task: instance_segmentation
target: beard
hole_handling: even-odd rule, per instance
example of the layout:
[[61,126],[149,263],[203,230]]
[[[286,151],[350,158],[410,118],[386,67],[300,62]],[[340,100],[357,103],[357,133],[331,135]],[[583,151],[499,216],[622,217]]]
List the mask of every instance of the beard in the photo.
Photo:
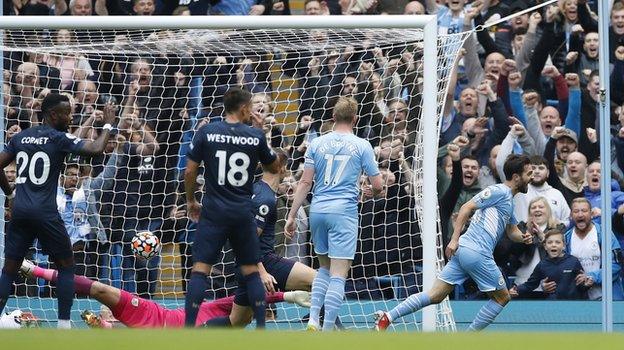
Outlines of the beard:
[[523,182],[523,183],[520,184],[518,188],[518,192],[521,193],[527,193],[528,188],[528,184]]
[[547,179],[548,178],[543,178],[542,180],[538,181],[531,180],[530,184],[537,187],[540,187],[546,183]]

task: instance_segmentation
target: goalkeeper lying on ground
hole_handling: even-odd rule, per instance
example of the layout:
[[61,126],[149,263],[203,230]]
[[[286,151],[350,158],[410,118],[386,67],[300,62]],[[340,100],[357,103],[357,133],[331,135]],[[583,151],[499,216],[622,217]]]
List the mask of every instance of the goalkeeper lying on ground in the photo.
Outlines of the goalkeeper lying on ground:
[[[111,309],[114,317],[125,326],[133,328],[180,328],[184,327],[185,314],[184,307],[173,309],[168,309],[153,301],[141,298],[123,290],[89,279],[83,276],[75,275],[74,279],[76,295],[88,296],[93,298]],[[201,326],[213,318],[229,316],[231,324],[235,327],[243,327],[251,322],[252,316],[251,312],[240,319],[232,319],[231,313],[234,297],[233,296],[208,302],[203,302],[200,307],[195,326]],[[310,296],[308,292],[302,291],[294,291],[292,292],[278,292],[266,295],[266,303],[286,302],[293,303],[306,307],[310,307]],[[31,261],[23,260],[21,271],[28,276],[40,278],[52,282],[56,282],[57,276],[57,270],[45,269],[35,265]],[[91,323],[107,328],[112,328],[111,324],[104,320],[92,319]]]

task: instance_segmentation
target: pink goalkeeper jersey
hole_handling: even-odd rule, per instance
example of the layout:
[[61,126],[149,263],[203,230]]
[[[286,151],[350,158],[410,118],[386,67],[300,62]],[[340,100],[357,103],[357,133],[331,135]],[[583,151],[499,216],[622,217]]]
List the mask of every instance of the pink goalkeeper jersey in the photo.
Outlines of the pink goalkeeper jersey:
[[[115,318],[128,327],[133,328],[183,328],[185,321],[185,312],[184,308],[172,309],[167,309],[153,301],[141,298],[125,291],[121,290],[120,301],[112,311]],[[196,326],[201,326],[207,321],[214,318],[228,316],[232,309],[234,301],[234,296],[218,299],[211,302],[203,302],[200,307],[196,322]],[[283,301],[283,293],[277,292],[271,295],[267,294],[266,299],[267,303],[274,303]]]

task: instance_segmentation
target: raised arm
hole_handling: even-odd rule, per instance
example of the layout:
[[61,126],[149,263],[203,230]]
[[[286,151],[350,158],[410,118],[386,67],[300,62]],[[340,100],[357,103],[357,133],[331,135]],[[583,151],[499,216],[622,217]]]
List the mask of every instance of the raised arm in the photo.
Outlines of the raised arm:
[[457,84],[457,71],[459,62],[465,53],[465,49],[461,48],[459,52],[457,57],[453,65],[452,71],[451,71],[450,75],[445,103],[443,113],[443,117],[447,117],[452,111],[454,107],[454,95]]
[[124,115],[119,127],[121,129],[127,129],[131,136],[130,137],[129,142],[133,143],[132,134],[136,132],[140,135],[140,140],[134,144],[136,144],[136,153],[145,156],[154,155],[159,149],[158,143],[152,130],[146,124],[141,122],[136,114]]
[[95,141],[86,141],[82,148],[77,151],[77,154],[91,157],[99,155],[103,152],[108,141],[112,128],[111,124],[114,123],[115,117],[115,112],[113,104],[107,103],[104,107],[103,117],[105,125],[102,129],[98,137]]
[[565,127],[577,133],[577,135],[581,135],[581,105],[582,97],[580,88],[580,84],[579,75],[572,73],[568,73],[565,78],[569,87],[568,110],[566,114]]
[[515,59],[517,66],[518,71],[520,71],[524,79],[525,73],[530,64],[531,57],[539,39],[537,33],[537,25],[541,22],[542,18],[539,12],[534,12],[531,16],[529,20],[529,24],[527,32],[525,36],[523,45],[519,52],[515,54]]

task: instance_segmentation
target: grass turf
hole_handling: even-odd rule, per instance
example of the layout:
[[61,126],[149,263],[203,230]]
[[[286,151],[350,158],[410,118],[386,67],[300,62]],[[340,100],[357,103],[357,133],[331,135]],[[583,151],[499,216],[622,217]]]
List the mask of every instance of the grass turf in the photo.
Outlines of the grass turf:
[[476,334],[461,333],[451,334],[426,334],[414,332],[381,333],[367,332],[339,332],[328,334],[290,331],[282,332],[274,331],[260,332],[240,330],[135,330],[128,329],[110,330],[82,330],[60,331],[53,329],[26,329],[17,331],[0,331],[1,349],[59,349],[70,350],[74,349],[97,350],[138,349],[144,350],[213,349],[231,349],[258,350],[262,349],[323,350],[358,350],[447,349],[469,350],[500,349],[509,350],[544,349],[553,350],[592,349],[623,349],[624,334],[576,333],[505,333],[487,332]]

